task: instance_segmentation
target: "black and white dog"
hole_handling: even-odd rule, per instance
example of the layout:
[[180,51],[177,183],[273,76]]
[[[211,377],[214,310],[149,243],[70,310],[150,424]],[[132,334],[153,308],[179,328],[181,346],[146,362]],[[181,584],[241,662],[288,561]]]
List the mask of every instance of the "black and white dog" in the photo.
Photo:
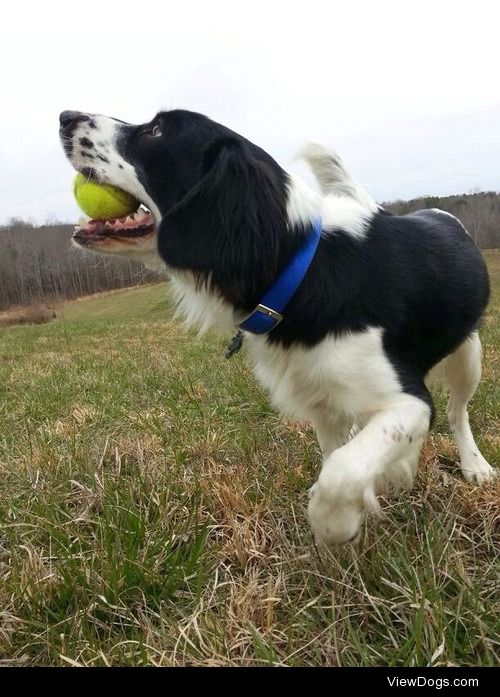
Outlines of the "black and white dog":
[[398,217],[380,209],[348,175],[338,157],[320,146],[310,145],[302,152],[321,184],[320,194],[284,171],[266,152],[239,135],[200,114],[178,110],[158,114],[149,124],[134,126],[106,116],[64,111],[60,117],[60,135],[67,155],[75,169],[96,180],[114,184],[136,197],[146,208],[123,220],[86,222],[75,233],[74,242],[97,252],[128,255],[167,269],[182,313],[191,325],[231,332],[256,310],[269,289],[310,243],[313,229],[320,233],[310,265],[298,281],[293,296],[264,333],[245,332],[248,354],[258,380],[269,390],[273,404],[282,412],[312,422],[325,457],[320,474],[310,493],[309,516],[316,538],[330,544],[356,541],[365,513],[377,507],[376,495],[383,485],[411,484],[434,410],[426,383],[433,373],[443,378],[449,390],[448,416],[465,478],[480,483],[494,473],[479,451],[469,425],[467,406],[480,381],[481,349],[477,328],[489,297],[488,274],[481,255],[461,223],[448,213],[433,209]]

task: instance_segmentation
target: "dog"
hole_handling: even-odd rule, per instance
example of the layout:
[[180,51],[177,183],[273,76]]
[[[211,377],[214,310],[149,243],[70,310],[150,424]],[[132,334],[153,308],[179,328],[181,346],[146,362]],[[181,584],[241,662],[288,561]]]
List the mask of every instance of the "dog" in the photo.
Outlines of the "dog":
[[488,274],[482,256],[458,218],[434,208],[397,217],[382,208],[351,178],[339,157],[318,144],[307,145],[302,154],[321,184],[318,192],[284,170],[268,153],[240,135],[198,113],[176,110],[160,113],[148,124],[134,125],[103,115],[66,111],[60,115],[60,137],[66,154],[75,169],[91,179],[120,187],[142,203],[137,212],[123,220],[83,222],[74,233],[75,244],[95,252],[136,257],[154,269],[167,269],[179,308],[189,325],[229,332],[239,329],[231,346],[233,352],[244,339],[255,376],[268,391],[275,408],[290,416],[309,421],[315,429],[324,458],[319,476],[309,493],[308,516],[316,539],[328,545],[357,542],[366,513],[378,510],[377,496],[384,487],[398,488],[412,484],[422,446],[435,413],[428,385],[433,375],[443,379],[449,391],[447,413],[465,479],[481,484],[495,473],[478,449],[469,424],[467,406],[481,379],[481,347],[478,328],[489,298]]

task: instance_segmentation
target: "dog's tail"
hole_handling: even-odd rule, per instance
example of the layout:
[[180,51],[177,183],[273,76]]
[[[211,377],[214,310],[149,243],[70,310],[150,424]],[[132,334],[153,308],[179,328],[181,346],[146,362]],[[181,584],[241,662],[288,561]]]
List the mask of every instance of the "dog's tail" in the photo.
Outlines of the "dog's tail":
[[333,194],[351,197],[370,211],[376,212],[380,210],[379,206],[372,198],[350,175],[347,171],[339,155],[335,152],[318,143],[311,142],[306,144],[296,155],[308,163],[317,179],[323,194]]

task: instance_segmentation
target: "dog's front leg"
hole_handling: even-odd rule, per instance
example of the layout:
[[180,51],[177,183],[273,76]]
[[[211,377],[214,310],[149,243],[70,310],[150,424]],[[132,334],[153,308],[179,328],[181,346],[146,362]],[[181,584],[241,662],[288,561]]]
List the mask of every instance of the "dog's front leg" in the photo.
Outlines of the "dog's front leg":
[[352,425],[352,420],[341,414],[332,413],[328,410],[322,410],[318,409],[311,413],[310,420],[316,433],[322,453],[325,458],[332,453],[335,449],[339,448],[347,442]]
[[326,457],[318,480],[311,491],[308,511],[312,529],[317,539],[327,544],[332,544],[356,541],[366,511],[376,508],[376,496],[377,484],[384,478],[400,483],[401,479],[411,480],[422,443],[428,431],[430,420],[430,407],[421,399],[408,395],[398,395],[391,406],[374,414],[359,433],[350,441]]

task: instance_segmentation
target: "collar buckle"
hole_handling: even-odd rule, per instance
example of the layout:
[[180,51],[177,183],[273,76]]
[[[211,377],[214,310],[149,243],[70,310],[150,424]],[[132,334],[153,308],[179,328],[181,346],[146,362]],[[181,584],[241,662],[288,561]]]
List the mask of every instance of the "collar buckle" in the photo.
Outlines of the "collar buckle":
[[237,325],[241,330],[248,331],[255,334],[266,334],[273,330],[284,318],[282,314],[276,310],[262,303],[259,303],[250,314],[249,314]]
[[283,315],[275,310],[266,306],[262,304],[258,304],[254,310],[251,314],[259,313],[275,321],[274,322],[273,328],[279,324],[283,319]]

